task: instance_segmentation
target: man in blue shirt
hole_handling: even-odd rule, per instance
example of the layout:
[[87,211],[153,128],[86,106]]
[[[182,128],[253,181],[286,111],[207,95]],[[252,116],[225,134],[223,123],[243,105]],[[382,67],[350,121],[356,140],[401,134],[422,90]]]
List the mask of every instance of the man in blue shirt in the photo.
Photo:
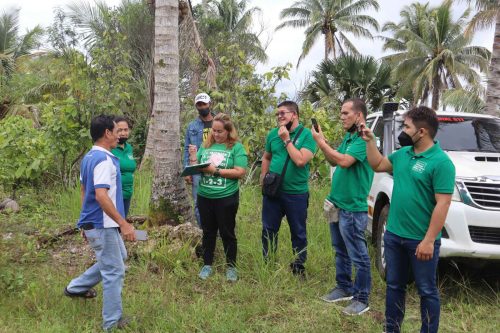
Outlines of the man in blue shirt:
[[96,297],[96,291],[92,288],[103,280],[103,327],[105,331],[116,327],[120,328],[126,325],[128,321],[122,315],[121,293],[125,272],[124,262],[127,256],[123,240],[135,241],[135,234],[134,227],[125,220],[119,161],[110,151],[118,145],[118,128],[113,120],[114,116],[101,115],[92,119],[90,129],[91,135],[94,145],[82,160],[80,175],[82,202],[82,209],[77,226],[81,229],[84,236],[94,250],[97,262],[80,276],[72,280],[64,290],[65,296],[91,298]]
[[[184,167],[190,165],[189,154],[190,151],[196,152],[208,136],[211,130],[213,118],[210,108],[211,104],[211,100],[209,95],[205,93],[200,93],[195,98],[194,103],[199,115],[199,117],[189,123],[185,134],[184,151],[184,156],[183,163]],[[197,197],[198,187],[200,179],[200,175],[195,175],[191,176],[186,176],[185,179],[188,184],[192,184],[192,195],[195,207],[195,215],[199,226],[201,227],[200,219],[197,202]]]

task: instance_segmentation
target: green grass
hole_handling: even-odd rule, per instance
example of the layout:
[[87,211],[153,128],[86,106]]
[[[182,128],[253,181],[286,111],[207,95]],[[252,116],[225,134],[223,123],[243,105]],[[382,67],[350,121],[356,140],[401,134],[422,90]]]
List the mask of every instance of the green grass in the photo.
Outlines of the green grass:
[[[281,228],[276,264],[268,266],[263,264],[261,256],[261,197],[256,187],[248,186],[242,190],[237,222],[239,281],[233,284],[225,282],[222,247],[218,243],[215,276],[204,282],[196,278],[202,263],[192,257],[187,246],[171,251],[169,242],[161,241],[150,255],[133,255],[129,261],[123,296],[124,310],[136,320],[127,332],[381,332],[385,298],[385,285],[374,269],[369,313],[360,317],[346,317],[341,314],[342,306],[323,303],[318,297],[328,291],[334,284],[333,254],[327,225],[322,219],[322,203],[329,187],[324,185],[314,185],[311,191],[308,225],[309,257],[307,264],[308,280],[301,281],[293,277],[288,270],[288,263],[293,260],[288,226],[284,223]],[[62,296],[62,290],[69,280],[83,271],[91,262],[89,256],[72,253],[83,245],[77,235],[69,237],[46,248],[37,248],[36,238],[75,221],[79,211],[79,190],[68,191],[48,190],[41,194],[27,193],[19,200],[24,210],[16,215],[0,214],[0,237],[10,233],[8,239],[0,238],[0,332],[95,332],[100,330],[102,295],[93,300],[74,300]],[[500,332],[500,285],[488,285],[480,279],[456,276],[441,278],[442,301],[441,332]],[[132,208],[132,214],[143,214],[147,212],[150,185],[150,175],[138,174]],[[410,287],[403,332],[417,332],[420,324],[419,300],[414,287]]]

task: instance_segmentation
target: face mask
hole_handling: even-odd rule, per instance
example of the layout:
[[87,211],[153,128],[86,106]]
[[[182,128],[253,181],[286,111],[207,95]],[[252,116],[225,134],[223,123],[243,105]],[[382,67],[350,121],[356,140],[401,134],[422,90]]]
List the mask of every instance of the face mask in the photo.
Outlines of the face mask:
[[124,137],[120,137],[122,138],[119,138],[118,143],[121,144],[125,144],[128,139],[129,138]]
[[199,114],[201,117],[205,117],[209,115],[210,111],[210,109],[208,108],[204,108],[206,109],[197,109],[199,113]]
[[420,138],[415,142],[414,143],[412,139],[418,132],[418,131],[412,136],[408,135],[406,132],[402,131],[399,135],[398,138],[399,144],[400,142],[401,147],[408,146],[412,146],[416,144],[420,139]]
[[286,127],[288,131],[290,131],[293,124],[293,121],[288,122],[285,126]]
[[358,131],[358,127],[357,124],[359,123],[359,119],[358,117],[356,121],[348,130],[348,132],[353,133]]

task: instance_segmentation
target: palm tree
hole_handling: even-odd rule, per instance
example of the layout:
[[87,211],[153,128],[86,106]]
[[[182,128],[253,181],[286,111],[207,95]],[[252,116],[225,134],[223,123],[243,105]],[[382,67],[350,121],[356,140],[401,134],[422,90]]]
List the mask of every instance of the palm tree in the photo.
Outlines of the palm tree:
[[375,0],[301,0],[294,3],[291,7],[283,9],[280,15],[282,19],[288,19],[279,25],[276,29],[281,29],[285,27],[306,27],[305,36],[305,40],[302,47],[302,53],[298,61],[297,67],[303,58],[308,54],[314,44],[321,35],[324,35],[325,51],[325,60],[332,54],[335,59],[337,55],[337,49],[342,54],[349,52],[355,54],[359,54],[356,48],[346,35],[346,33],[352,34],[356,37],[364,37],[374,39],[371,33],[366,27],[371,27],[377,31],[379,28],[377,21],[372,17],[368,15],[361,15],[360,12],[370,9],[379,10],[379,3]]
[[17,62],[23,57],[30,55],[31,52],[39,46],[41,38],[44,32],[42,28],[38,25],[31,30],[27,30],[25,35],[19,36],[19,10],[14,10],[9,12],[4,11],[0,16],[0,75],[2,78],[0,84],[4,83],[4,78],[8,78],[15,70]]
[[403,83],[399,95],[404,95],[411,91],[413,98],[413,104],[425,102],[430,95],[432,99],[432,108],[438,109],[442,92],[448,89],[460,89],[466,87],[473,87],[480,84],[481,78],[474,68],[478,68],[480,72],[486,73],[491,54],[486,48],[477,46],[469,46],[473,37],[464,34],[470,10],[466,10],[457,20],[453,22],[451,7],[453,1],[445,0],[439,7],[431,9],[426,5],[415,4],[405,7],[401,13],[402,21],[398,24],[390,22],[384,25],[382,30],[393,32],[393,37],[385,39],[384,49],[398,52],[384,58],[394,66],[393,77]]
[[389,100],[396,94],[391,81],[391,69],[388,64],[376,60],[371,56],[345,55],[334,60],[328,59],[324,60],[318,65],[317,70],[312,73],[312,79],[300,95],[301,99],[307,99],[315,105],[329,108],[335,105],[340,105],[345,99],[349,98],[358,97],[364,99],[372,110],[379,109],[383,103]]
[[155,5],[154,60],[154,95],[152,125],[152,131],[148,134],[153,136],[154,157],[153,168],[154,173],[149,217],[152,224],[177,224],[182,221],[193,222],[194,218],[184,181],[180,175],[181,171],[180,128],[180,110],[178,89],[179,79],[178,16],[178,0],[156,0]]
[[475,0],[475,6],[478,12],[471,20],[466,30],[466,34],[472,34],[476,31],[490,26],[495,24],[494,41],[493,39],[492,56],[489,71],[489,76],[486,97],[485,112],[492,115],[500,116],[500,6],[497,0]]
[[213,53],[222,40],[227,44],[238,44],[245,53],[249,61],[263,62],[267,61],[267,56],[264,47],[259,39],[259,35],[252,31],[252,27],[255,15],[261,12],[260,8],[256,7],[248,8],[248,0],[212,0],[195,7],[195,17],[199,18],[200,24],[200,29],[207,47]]

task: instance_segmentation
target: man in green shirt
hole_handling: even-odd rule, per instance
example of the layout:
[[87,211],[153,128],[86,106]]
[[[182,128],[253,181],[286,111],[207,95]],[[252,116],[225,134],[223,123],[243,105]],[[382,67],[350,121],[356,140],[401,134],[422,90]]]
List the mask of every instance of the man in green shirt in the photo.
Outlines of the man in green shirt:
[[444,225],[455,187],[455,168],[451,160],[434,139],[439,126],[437,115],[433,110],[422,105],[407,112],[404,117],[403,130],[398,138],[401,148],[387,157],[382,156],[376,146],[374,134],[367,128],[363,128],[363,138],[367,143],[367,154],[370,165],[377,172],[392,172],[394,181],[390,210],[384,240],[384,245],[386,264],[386,315],[385,329],[387,333],[400,332],[405,310],[405,295],[411,267],[420,298],[421,320],[421,333],[433,333],[439,331],[440,301],[436,281],[436,271],[438,263],[441,231]]
[[276,115],[279,127],[271,130],[266,139],[265,152],[262,159],[261,178],[261,183],[268,172],[281,174],[288,156],[290,157],[285,174],[282,180],[279,196],[274,198],[263,195],[262,221],[263,225],[262,233],[263,253],[265,260],[269,255],[269,244],[271,248],[271,253],[276,253],[278,234],[282,218],[286,216],[290,229],[293,251],[297,256],[296,260],[290,265],[293,273],[302,277],[305,273],[304,263],[307,257],[307,246],[306,223],[309,194],[308,189],[309,163],[316,149],[316,145],[309,130],[299,123],[299,109],[297,103],[290,101],[284,101],[278,105]]
[[[313,128],[312,133],[315,140],[330,164],[336,167],[332,178],[331,191],[324,206],[334,210],[338,208],[338,219],[329,220],[332,245],[335,250],[336,286],[327,294],[321,298],[327,302],[335,302],[352,299],[351,303],[342,311],[347,315],[359,315],[369,310],[368,301],[371,283],[370,261],[365,236],[368,218],[367,214],[368,208],[367,199],[373,177],[373,173],[366,156],[366,142],[359,136],[358,126],[365,121],[367,113],[366,103],[358,98],[345,100],[341,108],[340,117],[343,127],[347,131],[341,144],[336,151],[328,145],[319,126],[317,133]],[[353,264],[356,269],[356,275],[354,284],[351,277]]]

